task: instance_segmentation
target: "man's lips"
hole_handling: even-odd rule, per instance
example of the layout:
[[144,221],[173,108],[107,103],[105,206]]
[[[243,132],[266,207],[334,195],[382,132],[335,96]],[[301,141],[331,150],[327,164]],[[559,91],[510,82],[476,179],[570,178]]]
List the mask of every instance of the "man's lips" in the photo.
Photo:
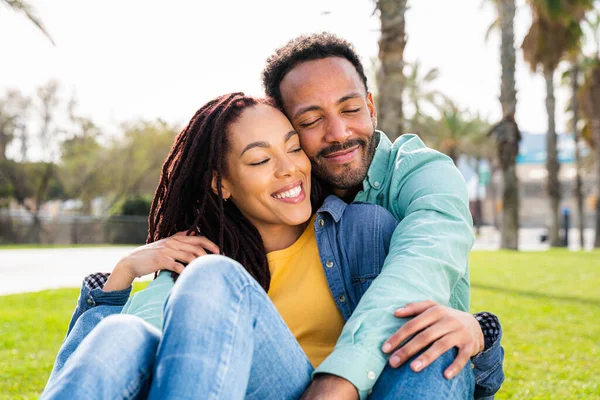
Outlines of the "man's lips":
[[325,158],[330,162],[341,164],[351,161],[358,152],[360,146],[358,145],[351,148],[340,151],[323,156]]

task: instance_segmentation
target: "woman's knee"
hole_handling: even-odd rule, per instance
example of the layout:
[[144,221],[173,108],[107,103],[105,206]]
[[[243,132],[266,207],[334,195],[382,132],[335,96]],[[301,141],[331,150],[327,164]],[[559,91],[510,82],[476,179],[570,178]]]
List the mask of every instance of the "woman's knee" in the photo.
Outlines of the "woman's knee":
[[244,286],[255,281],[244,268],[241,264],[231,258],[219,255],[206,255],[198,258],[188,265],[182,275],[178,280],[177,285],[181,286],[188,285],[197,286],[198,282],[210,282],[215,288],[233,285]]

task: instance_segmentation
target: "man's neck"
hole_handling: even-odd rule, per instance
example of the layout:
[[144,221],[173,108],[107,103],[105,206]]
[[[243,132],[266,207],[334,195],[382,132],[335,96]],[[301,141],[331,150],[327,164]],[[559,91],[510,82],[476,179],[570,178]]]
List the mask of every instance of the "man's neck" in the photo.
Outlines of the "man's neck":
[[348,203],[352,202],[361,189],[361,187],[357,186],[357,187],[350,189],[333,189],[333,193],[347,203]]

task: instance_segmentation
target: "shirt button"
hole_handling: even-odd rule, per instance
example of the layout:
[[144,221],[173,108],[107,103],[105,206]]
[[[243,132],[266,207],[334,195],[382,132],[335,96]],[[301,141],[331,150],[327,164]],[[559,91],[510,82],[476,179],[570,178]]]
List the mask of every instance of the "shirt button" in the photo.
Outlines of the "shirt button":
[[324,226],[325,223],[323,219],[319,219],[318,223],[320,227],[321,226]]
[[379,181],[375,181],[374,184],[375,187],[379,187],[380,186],[380,182]]
[[87,304],[90,306],[93,306],[94,304],[94,302],[90,296],[87,300]]
[[340,295],[338,298],[338,300],[342,303],[343,303],[347,300],[346,299],[345,295]]
[[376,374],[372,371],[369,371],[367,375],[370,380],[374,380],[376,378]]
[[326,260],[326,267],[328,268],[332,268],[334,264],[332,261],[328,260],[327,262]]

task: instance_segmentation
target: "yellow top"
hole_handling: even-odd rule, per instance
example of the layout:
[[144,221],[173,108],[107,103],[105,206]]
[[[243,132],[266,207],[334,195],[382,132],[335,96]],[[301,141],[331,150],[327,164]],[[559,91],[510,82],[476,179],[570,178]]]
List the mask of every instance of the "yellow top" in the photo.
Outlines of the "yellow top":
[[319,256],[314,229],[314,216],[300,238],[292,245],[285,249],[271,252],[267,254],[271,278],[270,288],[268,294],[291,331],[315,368],[332,352],[341,332],[345,322],[334,301],[327,282]]

